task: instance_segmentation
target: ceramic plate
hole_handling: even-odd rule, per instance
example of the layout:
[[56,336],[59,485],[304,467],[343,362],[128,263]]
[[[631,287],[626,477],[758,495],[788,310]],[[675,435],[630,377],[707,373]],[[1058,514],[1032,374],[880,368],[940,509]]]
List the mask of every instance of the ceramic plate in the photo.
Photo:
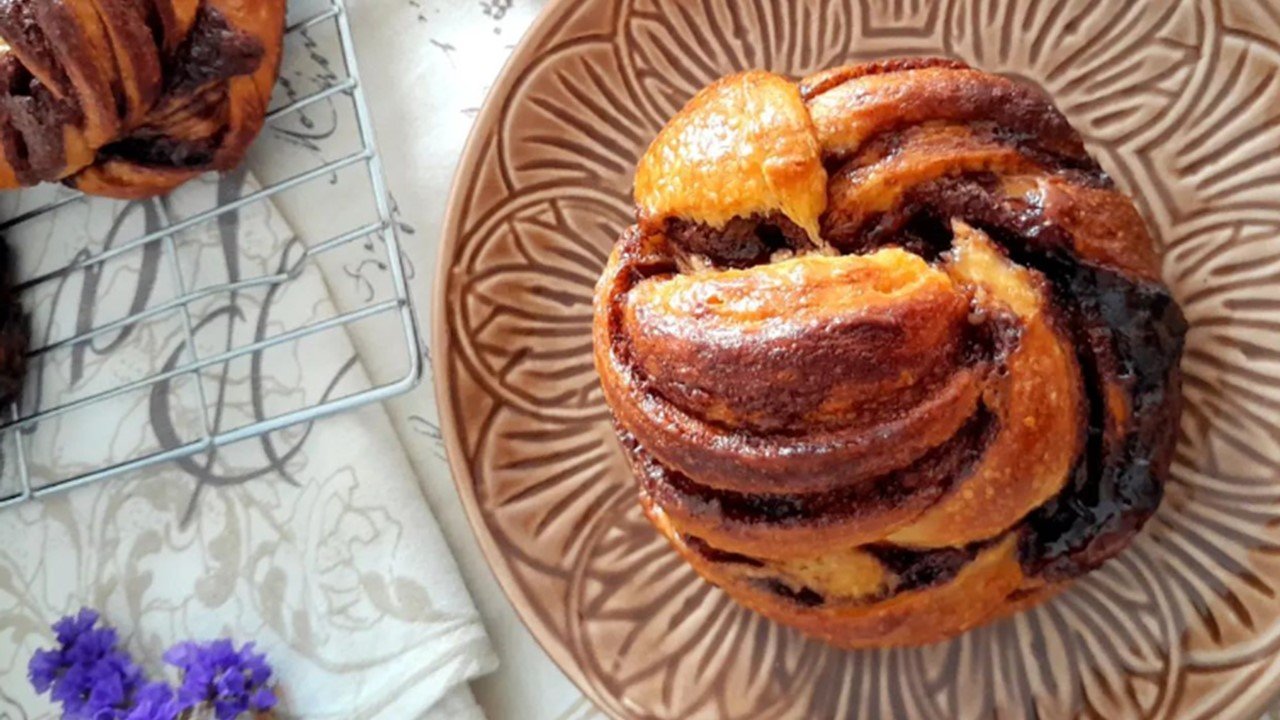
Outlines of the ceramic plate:
[[[484,549],[511,600],[553,659],[602,708],[618,718],[1107,718],[1253,718],[1280,687],[1280,150],[1280,4],[1274,0],[1163,0],[1119,2],[1084,0],[565,0],[553,1],[515,53],[481,113],[457,177],[445,230],[435,330],[438,387],[457,484]],[[591,294],[608,249],[631,217],[630,184],[635,162],[658,129],[700,86],[725,73],[755,66],[797,76],[847,62],[906,54],[944,55],[1037,83],[1050,92],[1122,188],[1134,195],[1165,250],[1164,273],[1192,324],[1184,366],[1186,405],[1172,481],[1160,512],[1129,550],[1052,602],[1030,612],[932,647],[858,653],[832,650],[741,609],[693,574],[643,518],[607,418],[590,355]]]

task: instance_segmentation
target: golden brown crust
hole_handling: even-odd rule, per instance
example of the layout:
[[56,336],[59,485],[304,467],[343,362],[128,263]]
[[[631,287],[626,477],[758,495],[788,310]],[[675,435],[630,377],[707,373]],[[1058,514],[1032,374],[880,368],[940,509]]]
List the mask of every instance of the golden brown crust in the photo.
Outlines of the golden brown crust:
[[855,75],[808,97],[808,109],[824,152],[842,156],[858,152],[867,141],[884,133],[934,122],[953,124],[977,122],[990,123],[1011,134],[1029,136],[1048,150],[1068,158],[1084,161],[1088,159],[1080,138],[1046,96],[1036,88],[1005,78],[953,64],[905,69],[897,72]]
[[59,3],[12,2],[0,9],[0,133],[0,189],[61,179],[91,194],[135,199],[163,193],[203,172],[234,168],[262,127],[280,61],[285,2],[278,0],[69,0]]
[[915,126],[893,136],[891,146],[886,142],[864,148],[848,167],[834,177],[830,185],[831,210],[824,219],[824,230],[838,232],[845,228],[858,228],[873,218],[884,214],[902,205],[906,196],[912,189],[943,178],[980,173],[996,173],[1002,175],[1029,173],[1039,168],[1034,160],[996,138],[983,136],[968,126],[936,125]]
[[648,516],[698,572],[748,607],[842,647],[918,644],[940,639],[1037,602],[1116,553],[1155,510],[1168,470],[1179,403],[1178,363],[1186,328],[1180,310],[1159,281],[1154,246],[1136,209],[1086,153],[1078,135],[1040,90],[948,60],[900,59],[831,70],[793,84],[764,72],[731,76],[698,94],[656,139],[637,171],[638,223],[622,234],[597,288],[593,336],[596,366]]
[[781,76],[755,71],[724,77],[697,94],[663,129],[640,161],[635,178],[635,198],[641,214],[653,218],[683,218],[720,228],[732,218],[779,211],[817,240],[819,218],[826,204],[826,177],[809,117],[796,86]]
[[[748,271],[728,271],[641,282],[626,294],[619,330],[627,336],[627,361],[637,373],[606,373],[606,391],[632,431],[665,462],[711,486],[743,493],[787,489],[799,492],[829,490],[857,483],[920,458],[927,449],[954,434],[976,406],[980,389],[972,373],[942,374],[940,368],[953,367],[962,349],[956,334],[967,322],[968,304],[947,274],[930,270],[919,258],[901,251],[890,250],[866,256],[811,256]],[[802,452],[813,458],[798,475],[795,462],[780,464],[774,460],[780,454],[797,459]],[[721,428],[759,430],[761,435],[725,437]],[[785,433],[790,427],[810,430],[800,437]],[[779,393],[792,401],[786,410],[778,406]],[[639,388],[636,378],[647,376],[652,387]],[[843,301],[822,302],[842,289]]]

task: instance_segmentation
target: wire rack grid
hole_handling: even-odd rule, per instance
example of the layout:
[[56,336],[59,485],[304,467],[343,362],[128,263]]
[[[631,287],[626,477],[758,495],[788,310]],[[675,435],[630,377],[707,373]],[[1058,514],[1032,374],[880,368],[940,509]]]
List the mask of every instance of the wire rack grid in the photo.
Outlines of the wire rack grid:
[[[169,267],[172,297],[63,337],[36,344],[27,354],[34,360],[70,348],[91,343],[164,315],[177,316],[185,362],[41,407],[12,406],[0,426],[6,456],[18,488],[6,492],[0,484],[1,509],[158,464],[180,460],[403,394],[419,384],[423,371],[418,332],[410,300],[399,235],[354,52],[351,27],[343,0],[291,0],[286,40],[302,38],[296,51],[317,57],[309,34],[327,27],[342,66],[322,86],[299,96],[293,92],[267,114],[268,127],[334,99],[349,99],[357,148],[270,183],[252,186],[247,193],[181,218],[172,217],[163,202],[154,203],[160,227],[90,253],[78,253],[70,263],[29,278],[18,277],[17,289],[23,298],[45,286],[149,248]],[[211,368],[245,359],[259,361],[270,349],[326,332],[337,332],[376,316],[389,316],[405,348],[404,373],[340,397],[323,399],[279,414],[230,427],[211,416],[211,404],[199,374]],[[312,183],[337,183],[347,169],[362,168],[360,188],[342,192],[348,200],[363,190],[373,210],[373,219],[316,242],[311,242],[277,272],[203,287],[191,287],[179,253],[184,231],[213,223],[258,204],[270,203],[292,189]],[[292,328],[266,338],[207,354],[199,352],[192,306],[211,298],[289,284],[317,257],[358,243],[382,250],[378,263],[392,287],[383,299]],[[33,481],[31,452],[23,438],[41,425],[71,413],[93,412],[102,403],[184,377],[193,379],[200,406],[197,437],[101,466],[46,472],[41,482]],[[0,221],[0,230],[7,234],[90,199],[62,188],[54,199]]]

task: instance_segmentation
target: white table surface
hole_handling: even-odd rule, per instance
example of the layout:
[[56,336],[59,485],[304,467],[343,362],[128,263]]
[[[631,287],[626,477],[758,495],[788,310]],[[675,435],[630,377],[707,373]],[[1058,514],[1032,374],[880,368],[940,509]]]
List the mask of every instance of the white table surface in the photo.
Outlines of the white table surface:
[[[546,0],[396,0],[403,6],[393,10],[417,21],[409,32],[414,42],[431,44],[428,66],[417,73],[427,87],[415,107],[372,108],[396,199],[415,229],[405,251],[414,270],[413,296],[428,339],[432,300],[432,280],[447,195],[465,140],[494,78]],[[501,663],[499,670],[473,684],[475,694],[490,720],[561,720],[603,717],[553,664],[522,624],[485,563],[453,485],[439,439],[434,391],[429,379],[411,395],[392,402],[389,409],[425,487],[425,491],[482,614]],[[403,112],[419,114],[416,127],[430,127],[431,168],[398,168],[393,143],[398,129],[405,126]],[[366,85],[379,97],[378,83],[396,81],[388,69],[371,67],[361,43],[360,12],[389,11],[383,0],[349,0]]]

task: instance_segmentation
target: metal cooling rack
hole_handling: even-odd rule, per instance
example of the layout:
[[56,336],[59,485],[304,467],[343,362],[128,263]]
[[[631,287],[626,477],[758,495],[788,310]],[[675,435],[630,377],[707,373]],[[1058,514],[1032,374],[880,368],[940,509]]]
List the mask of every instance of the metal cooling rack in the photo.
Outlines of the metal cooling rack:
[[[322,31],[331,33],[343,67],[334,66],[324,85],[298,97],[294,92],[268,114],[268,128],[252,152],[259,152],[272,126],[325,103],[349,99],[359,147],[274,183],[252,188],[247,194],[179,219],[166,216],[160,203],[162,227],[90,254],[77,256],[70,264],[32,278],[17,278],[23,297],[43,286],[148,248],[162,247],[163,262],[170,266],[175,296],[149,307],[30,349],[32,359],[109,335],[165,314],[177,314],[185,329],[186,363],[45,407],[25,408],[15,405],[0,425],[6,471],[17,475],[17,491],[0,486],[0,509],[155,465],[180,460],[406,393],[419,383],[423,371],[418,332],[410,302],[398,231],[353,50],[352,33],[343,0],[291,0],[285,61],[288,66],[290,40],[302,46],[294,50],[327,68],[331,63],[315,54],[311,34]],[[209,416],[211,409],[201,379],[201,371],[241,359],[260,360],[269,349],[325,332],[345,332],[347,328],[381,316],[402,340],[408,369],[403,374],[335,399],[324,399],[276,416],[226,428]],[[351,168],[362,168],[360,186],[344,192],[347,199],[363,192],[376,211],[369,222],[316,242],[307,242],[301,258],[282,272],[210,287],[188,288],[178,250],[183,232],[261,203],[268,203],[292,189],[312,183],[349,182]],[[212,297],[291,283],[305,265],[325,253],[360,244],[365,252],[383,249],[377,263],[391,283],[390,293],[362,307],[295,328],[260,341],[201,356],[192,327],[192,305]],[[40,425],[70,413],[93,412],[98,404],[184,377],[194,378],[203,416],[198,438],[107,465],[45,474],[33,483],[31,451],[23,439]],[[82,194],[61,188],[55,199],[0,222],[0,231],[8,232],[87,200]],[[22,246],[11,248],[21,256]]]

